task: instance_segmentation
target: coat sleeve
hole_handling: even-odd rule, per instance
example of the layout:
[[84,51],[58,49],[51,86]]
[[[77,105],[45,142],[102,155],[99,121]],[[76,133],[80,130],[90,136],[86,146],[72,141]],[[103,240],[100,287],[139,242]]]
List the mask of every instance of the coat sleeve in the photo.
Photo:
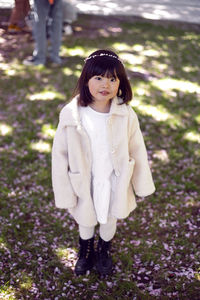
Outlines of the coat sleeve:
[[68,172],[68,164],[67,141],[66,143],[67,135],[66,128],[67,127],[63,126],[62,117],[62,113],[61,111],[60,119],[55,135],[53,143],[52,152],[52,184],[54,193],[55,201],[55,205],[59,208],[71,208],[77,205],[77,198],[73,191],[69,177]]
[[151,172],[149,165],[146,147],[144,141],[143,136],[141,132],[139,123],[138,118],[136,114],[132,109],[133,108],[129,107],[130,111],[129,116],[129,149],[130,157],[134,159],[135,160],[135,164],[132,178],[132,182],[135,192],[138,196],[143,197],[147,196],[151,194],[155,191],[155,188]]

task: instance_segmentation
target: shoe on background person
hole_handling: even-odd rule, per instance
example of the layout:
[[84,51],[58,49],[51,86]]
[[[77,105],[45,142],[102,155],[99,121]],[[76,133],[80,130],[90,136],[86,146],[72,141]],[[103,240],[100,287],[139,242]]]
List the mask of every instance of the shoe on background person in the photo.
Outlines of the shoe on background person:
[[42,62],[37,59],[36,57],[32,56],[31,57],[27,57],[29,58],[23,60],[23,64],[27,66],[43,66],[46,64]]
[[21,33],[23,31],[22,28],[14,24],[9,24],[8,29],[7,28],[8,33]]
[[10,33],[20,33],[24,31],[25,31],[26,23],[25,19],[29,13],[30,11],[30,5],[29,0],[15,0],[15,4],[14,8],[13,8],[9,19],[9,23],[7,31]]
[[[39,60],[35,57],[33,56],[31,56],[23,60],[23,64],[27,66],[45,66],[45,62],[43,62]],[[59,57],[57,58],[49,58],[47,62],[48,63],[50,63],[50,66],[55,67],[59,67],[63,65],[66,61],[66,59],[62,59]]]
[[9,24],[7,31],[9,33],[30,33],[31,31],[31,29],[27,26],[25,26],[21,27],[14,24]]
[[58,67],[62,65],[63,63],[62,59],[60,58],[54,59],[56,58],[52,59],[51,58],[49,59],[50,61],[51,66],[56,67]]
[[64,35],[68,35],[68,36],[73,34],[73,30],[71,24],[70,24],[66,22],[63,23],[63,27],[62,31]]

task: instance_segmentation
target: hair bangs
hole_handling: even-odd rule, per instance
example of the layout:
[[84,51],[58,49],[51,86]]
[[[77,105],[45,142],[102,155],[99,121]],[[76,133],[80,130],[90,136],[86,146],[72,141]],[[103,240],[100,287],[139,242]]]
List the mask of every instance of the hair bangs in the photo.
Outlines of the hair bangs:
[[91,64],[91,69],[90,76],[88,79],[88,80],[92,77],[97,75],[102,76],[104,76],[108,78],[117,78],[117,66],[116,61],[112,61],[114,60],[106,57],[106,59],[104,58],[105,59],[100,58],[96,58],[96,62],[93,64]]

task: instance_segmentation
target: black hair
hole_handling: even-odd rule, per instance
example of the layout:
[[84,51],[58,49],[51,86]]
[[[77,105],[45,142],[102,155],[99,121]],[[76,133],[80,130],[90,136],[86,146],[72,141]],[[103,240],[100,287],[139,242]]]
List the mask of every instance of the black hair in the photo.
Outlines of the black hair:
[[132,92],[129,80],[128,80],[125,69],[122,63],[117,55],[113,51],[109,50],[97,50],[90,55],[85,61],[85,64],[75,90],[74,95],[79,95],[78,103],[82,106],[86,106],[94,101],[88,87],[88,82],[93,76],[100,75],[102,76],[118,78],[120,82],[118,91],[117,95],[123,100],[121,104],[126,103],[132,99]]

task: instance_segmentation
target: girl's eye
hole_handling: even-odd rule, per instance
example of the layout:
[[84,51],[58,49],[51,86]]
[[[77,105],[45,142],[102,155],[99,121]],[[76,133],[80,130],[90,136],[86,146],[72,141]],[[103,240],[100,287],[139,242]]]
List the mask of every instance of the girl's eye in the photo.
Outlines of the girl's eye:
[[117,80],[114,78],[115,77],[111,78],[111,82],[115,82]]
[[102,77],[98,76],[94,79],[99,80],[101,80],[101,78]]

